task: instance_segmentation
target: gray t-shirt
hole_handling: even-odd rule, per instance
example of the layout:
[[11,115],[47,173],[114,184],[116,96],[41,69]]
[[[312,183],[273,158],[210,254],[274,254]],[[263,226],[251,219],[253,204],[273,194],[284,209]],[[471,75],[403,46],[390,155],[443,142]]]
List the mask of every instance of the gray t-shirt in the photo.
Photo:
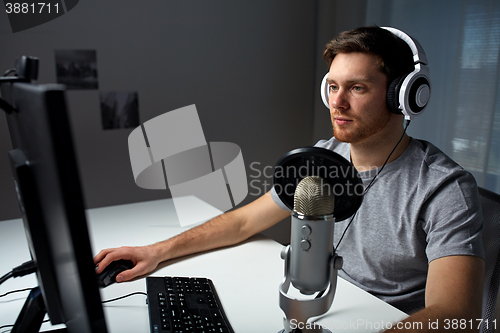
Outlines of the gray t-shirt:
[[[432,144],[424,141],[411,139],[409,146],[398,159],[386,165],[364,197],[362,204],[336,252],[344,258],[344,267],[338,275],[407,313],[425,307],[425,286],[429,262],[440,257],[454,255],[472,255],[484,258],[481,232],[483,222],[477,186],[474,177],[458,165]],[[350,144],[339,142],[333,138],[319,141],[315,146],[330,149],[350,161]],[[350,219],[335,223],[334,244],[336,246]],[[358,173],[366,187],[379,169]],[[273,190],[272,197],[280,207],[286,207]]]

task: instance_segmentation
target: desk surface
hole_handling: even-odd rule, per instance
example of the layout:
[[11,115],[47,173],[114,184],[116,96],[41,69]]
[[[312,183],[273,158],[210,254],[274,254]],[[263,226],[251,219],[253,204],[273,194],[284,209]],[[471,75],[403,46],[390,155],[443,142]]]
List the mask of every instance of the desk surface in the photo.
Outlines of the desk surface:
[[[163,263],[151,276],[177,276],[206,277],[212,279],[228,317],[236,333],[257,332],[277,332],[282,329],[282,320],[283,314],[279,306],[279,293],[278,288],[283,279],[283,260],[279,257],[283,246],[270,239],[257,235],[244,243],[231,247],[190,256]],[[179,226],[171,199],[87,210],[87,214],[93,251],[97,253],[100,249],[125,245],[144,245],[163,240],[187,229]],[[404,313],[340,278],[331,310],[317,322],[333,331],[368,332],[376,332],[405,317]],[[131,332],[136,333],[149,332],[148,311],[145,296],[139,295],[103,305],[109,331],[118,333]],[[30,259],[28,248],[21,220],[0,221],[0,250],[2,254],[0,265],[0,275],[4,274],[14,267]],[[27,296],[27,292],[5,296],[0,301],[0,325],[13,324]],[[106,300],[134,292],[146,290],[145,279],[141,278],[131,282],[115,284],[101,290],[101,300]],[[9,280],[0,286],[0,294],[17,289],[37,286],[36,277],[33,275]],[[50,326],[44,323],[42,330]]]

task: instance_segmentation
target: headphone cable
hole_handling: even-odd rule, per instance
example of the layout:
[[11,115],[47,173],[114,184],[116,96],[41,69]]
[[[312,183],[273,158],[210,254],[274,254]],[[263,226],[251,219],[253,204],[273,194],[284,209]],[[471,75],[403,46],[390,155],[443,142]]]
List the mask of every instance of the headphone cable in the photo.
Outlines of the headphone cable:
[[[410,120],[407,120],[407,122],[405,126],[404,131],[397,143],[388,156],[383,165],[374,177],[361,195],[364,196],[374,183],[375,179],[377,178],[382,171],[386,165],[388,161],[402,140],[405,134],[410,123]],[[343,232],[338,242],[336,247],[334,247],[334,252],[337,250],[349,227],[353,221],[357,213],[357,210],[353,215],[351,219],[346,227]]]

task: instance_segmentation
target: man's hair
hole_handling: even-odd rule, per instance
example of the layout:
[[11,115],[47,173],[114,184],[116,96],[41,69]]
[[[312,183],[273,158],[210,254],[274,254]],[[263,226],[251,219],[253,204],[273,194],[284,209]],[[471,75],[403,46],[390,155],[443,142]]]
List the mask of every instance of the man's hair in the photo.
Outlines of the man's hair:
[[388,85],[393,79],[409,73],[414,70],[413,55],[411,49],[407,43],[388,30],[375,26],[363,27],[341,33],[327,44],[323,56],[329,68],[336,55],[340,53],[348,53],[359,52],[377,55],[381,58],[380,69],[388,78]]

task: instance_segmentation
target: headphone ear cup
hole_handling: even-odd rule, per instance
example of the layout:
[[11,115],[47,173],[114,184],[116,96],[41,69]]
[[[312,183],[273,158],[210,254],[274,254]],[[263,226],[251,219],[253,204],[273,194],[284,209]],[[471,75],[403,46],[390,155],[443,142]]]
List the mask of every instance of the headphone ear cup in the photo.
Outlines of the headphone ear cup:
[[324,104],[328,109],[330,108],[329,105],[329,87],[327,81],[326,82],[329,73],[330,72],[326,73],[322,80],[320,90],[321,97]]
[[401,76],[391,81],[387,89],[386,99],[386,103],[388,108],[390,112],[397,114],[402,114],[401,110],[399,107],[399,96],[401,85],[404,80],[405,76]]
[[413,78],[409,81],[411,82],[408,88],[406,88],[408,91],[407,100],[408,106],[406,106],[407,112],[414,116],[420,114],[427,105],[429,101],[430,97],[430,82],[427,76],[421,75]]

